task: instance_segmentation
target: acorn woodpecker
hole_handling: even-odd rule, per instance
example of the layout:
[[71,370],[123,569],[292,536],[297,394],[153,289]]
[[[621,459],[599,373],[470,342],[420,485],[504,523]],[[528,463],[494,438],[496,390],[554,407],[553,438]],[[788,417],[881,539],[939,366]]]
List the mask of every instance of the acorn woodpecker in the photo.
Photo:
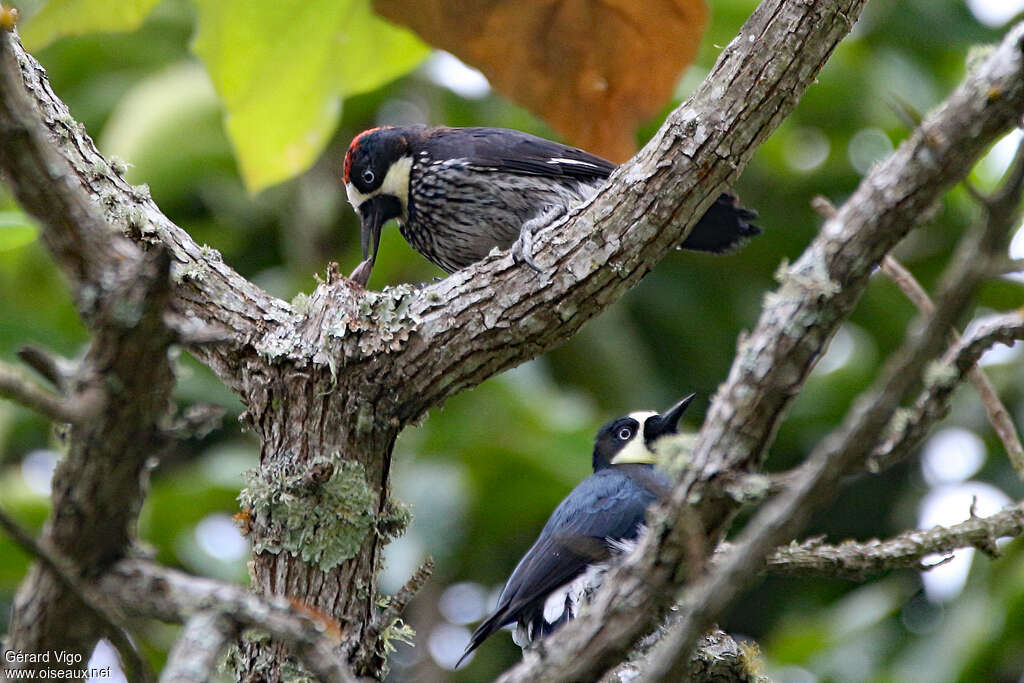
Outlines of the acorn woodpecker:
[[[579,149],[513,130],[483,127],[459,128],[414,126],[373,128],[354,137],[345,156],[343,177],[349,201],[360,216],[363,261],[351,277],[365,286],[376,257],[382,226],[393,217],[398,220],[402,236],[428,260],[449,273],[486,257],[494,248],[513,249],[513,257],[539,270],[532,258],[532,234],[596,192],[616,167],[611,162]],[[693,250],[718,253],[728,251],[761,231],[749,222],[757,213],[740,206],[734,196],[722,193],[680,246]]]
[[581,482],[555,509],[533,545],[519,562],[502,590],[494,613],[477,627],[460,659],[459,664],[487,638],[502,627],[515,622],[514,641],[523,648],[547,635],[575,616],[578,609],[599,585],[612,557],[632,548],[644,525],[646,508],[669,493],[671,483],[665,475],[654,469],[656,458],[653,445],[660,437],[677,433],[678,422],[695,395],[691,394],[660,414],[652,412],[635,412],[607,423],[597,433],[592,458],[594,473]]

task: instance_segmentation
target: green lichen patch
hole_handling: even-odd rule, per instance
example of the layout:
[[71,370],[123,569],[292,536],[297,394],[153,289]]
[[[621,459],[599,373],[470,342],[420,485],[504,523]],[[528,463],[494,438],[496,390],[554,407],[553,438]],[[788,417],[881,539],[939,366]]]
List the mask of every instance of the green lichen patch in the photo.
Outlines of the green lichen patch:
[[409,505],[395,498],[389,498],[378,521],[377,530],[378,535],[387,543],[401,536],[413,519],[413,514]]
[[654,449],[657,456],[659,467],[669,475],[673,480],[679,478],[690,466],[692,450],[696,440],[696,434],[680,434],[661,437],[656,443]]
[[357,335],[357,348],[364,355],[400,350],[412,332],[421,321],[419,316],[410,311],[416,290],[409,284],[393,287],[387,287],[380,291],[367,291],[359,299],[355,307],[336,309],[324,324],[328,336],[340,339]]
[[385,655],[395,652],[397,648],[392,644],[392,640],[412,646],[416,646],[414,641],[416,634],[415,630],[399,618],[381,631],[380,640]]
[[310,486],[307,474],[289,475],[276,468],[265,468],[262,473],[251,471],[246,474],[248,487],[239,494],[241,505],[252,512],[255,550],[276,553],[286,551],[326,571],[355,556],[365,538],[376,526],[377,494],[367,485],[364,467],[359,463],[337,458],[332,461],[333,471],[329,479],[317,486]]

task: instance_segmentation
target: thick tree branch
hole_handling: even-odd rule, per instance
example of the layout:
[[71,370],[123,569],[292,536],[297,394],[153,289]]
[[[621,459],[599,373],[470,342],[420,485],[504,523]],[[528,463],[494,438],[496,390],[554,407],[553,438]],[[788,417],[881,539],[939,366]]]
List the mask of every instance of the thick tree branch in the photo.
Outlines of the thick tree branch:
[[[651,607],[662,603],[680,581],[677,568],[685,553],[683,540],[671,530],[674,521],[694,512],[693,500],[713,538],[721,534],[737,506],[726,491],[716,490],[716,474],[756,467],[770,443],[786,408],[799,391],[825,344],[862,295],[873,268],[949,187],[963,177],[990,142],[1017,123],[1024,109],[1024,60],[1020,49],[1024,26],[1016,26],[1005,40],[889,159],[875,167],[800,258],[783,273],[781,287],[768,298],[756,329],[742,343],[726,384],[717,392],[693,451],[691,468],[675,491],[664,515],[673,522],[654,521],[654,530],[631,557],[608,577],[590,612],[548,639],[545,658],[523,663],[506,673],[502,681],[582,679],[603,668],[612,654],[625,648],[653,622]],[[693,593],[713,600],[695,613],[672,661],[685,656],[693,637],[734,594],[729,588],[718,597],[711,592]],[[871,433],[867,426],[881,419],[879,410],[861,411],[850,433]],[[902,372],[890,382],[901,385],[916,380],[917,372]],[[737,560],[735,577],[752,575],[756,568]],[[908,357],[908,367],[917,366],[925,355],[918,349]],[[816,487],[808,485],[798,498],[812,498]],[[756,548],[762,558],[775,543]],[[726,583],[716,571],[715,588]]]
[[[652,655],[646,676],[647,680],[661,680],[666,674],[685,679],[690,669],[688,654],[703,630],[754,581],[760,564],[771,549],[797,534],[818,507],[827,501],[841,478],[870,454],[875,440],[903,399],[914,387],[930,359],[937,355],[959,316],[967,309],[974,291],[988,273],[987,262],[1002,246],[1010,227],[1009,221],[991,221],[965,237],[944,274],[934,310],[922,329],[912,329],[911,335],[887,363],[871,390],[858,398],[841,426],[820,443],[809,458],[805,477],[762,508],[743,530],[732,553],[706,576],[687,589],[682,601],[683,614],[678,625],[659,645]],[[1022,23],[1012,45],[1020,69],[1024,70],[1024,56],[1021,52]],[[1019,86],[1024,92],[1024,77]]]
[[912,530],[883,541],[875,540],[864,542],[847,541],[837,545],[824,544],[820,539],[813,539],[780,547],[767,556],[766,564],[768,573],[789,576],[825,576],[846,578],[857,581],[895,569],[906,568],[926,570],[931,567],[922,564],[922,558],[932,554],[947,554],[961,548],[976,547],[988,552],[999,538],[1019,536],[1024,533],[1024,502],[1007,507],[995,514],[985,518],[974,517],[951,527],[935,527],[925,530]]
[[99,590],[119,603],[125,613],[175,622],[188,621],[196,615],[214,612],[229,619],[239,627],[260,629],[290,645],[298,658],[324,683],[347,682],[356,680],[340,658],[338,648],[342,635],[337,624],[306,609],[299,613],[283,598],[261,598],[242,587],[184,573],[139,560],[125,560],[116,564],[98,580]]

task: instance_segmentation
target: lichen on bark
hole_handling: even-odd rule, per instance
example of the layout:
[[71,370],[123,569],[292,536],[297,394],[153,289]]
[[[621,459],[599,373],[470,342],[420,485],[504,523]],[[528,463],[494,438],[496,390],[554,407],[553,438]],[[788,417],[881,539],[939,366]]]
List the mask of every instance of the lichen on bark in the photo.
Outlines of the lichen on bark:
[[265,467],[261,472],[251,471],[246,473],[247,486],[239,495],[240,503],[252,514],[252,525],[261,529],[256,536],[254,551],[274,553],[288,552],[327,571],[357,554],[365,537],[377,528],[378,494],[368,486],[363,465],[357,462],[335,457],[331,476],[324,482],[311,485],[308,474],[288,474],[278,467]]

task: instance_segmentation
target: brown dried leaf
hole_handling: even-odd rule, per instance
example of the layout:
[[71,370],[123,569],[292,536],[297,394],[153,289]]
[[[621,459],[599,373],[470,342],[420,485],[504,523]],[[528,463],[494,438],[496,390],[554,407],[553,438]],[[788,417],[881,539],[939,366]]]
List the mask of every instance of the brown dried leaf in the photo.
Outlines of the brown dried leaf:
[[374,0],[375,10],[384,17],[411,28],[432,45],[448,51],[482,71],[498,91],[541,116],[571,142],[619,163],[635,152],[634,131],[666,105],[682,72],[693,61],[707,18],[705,0]]

